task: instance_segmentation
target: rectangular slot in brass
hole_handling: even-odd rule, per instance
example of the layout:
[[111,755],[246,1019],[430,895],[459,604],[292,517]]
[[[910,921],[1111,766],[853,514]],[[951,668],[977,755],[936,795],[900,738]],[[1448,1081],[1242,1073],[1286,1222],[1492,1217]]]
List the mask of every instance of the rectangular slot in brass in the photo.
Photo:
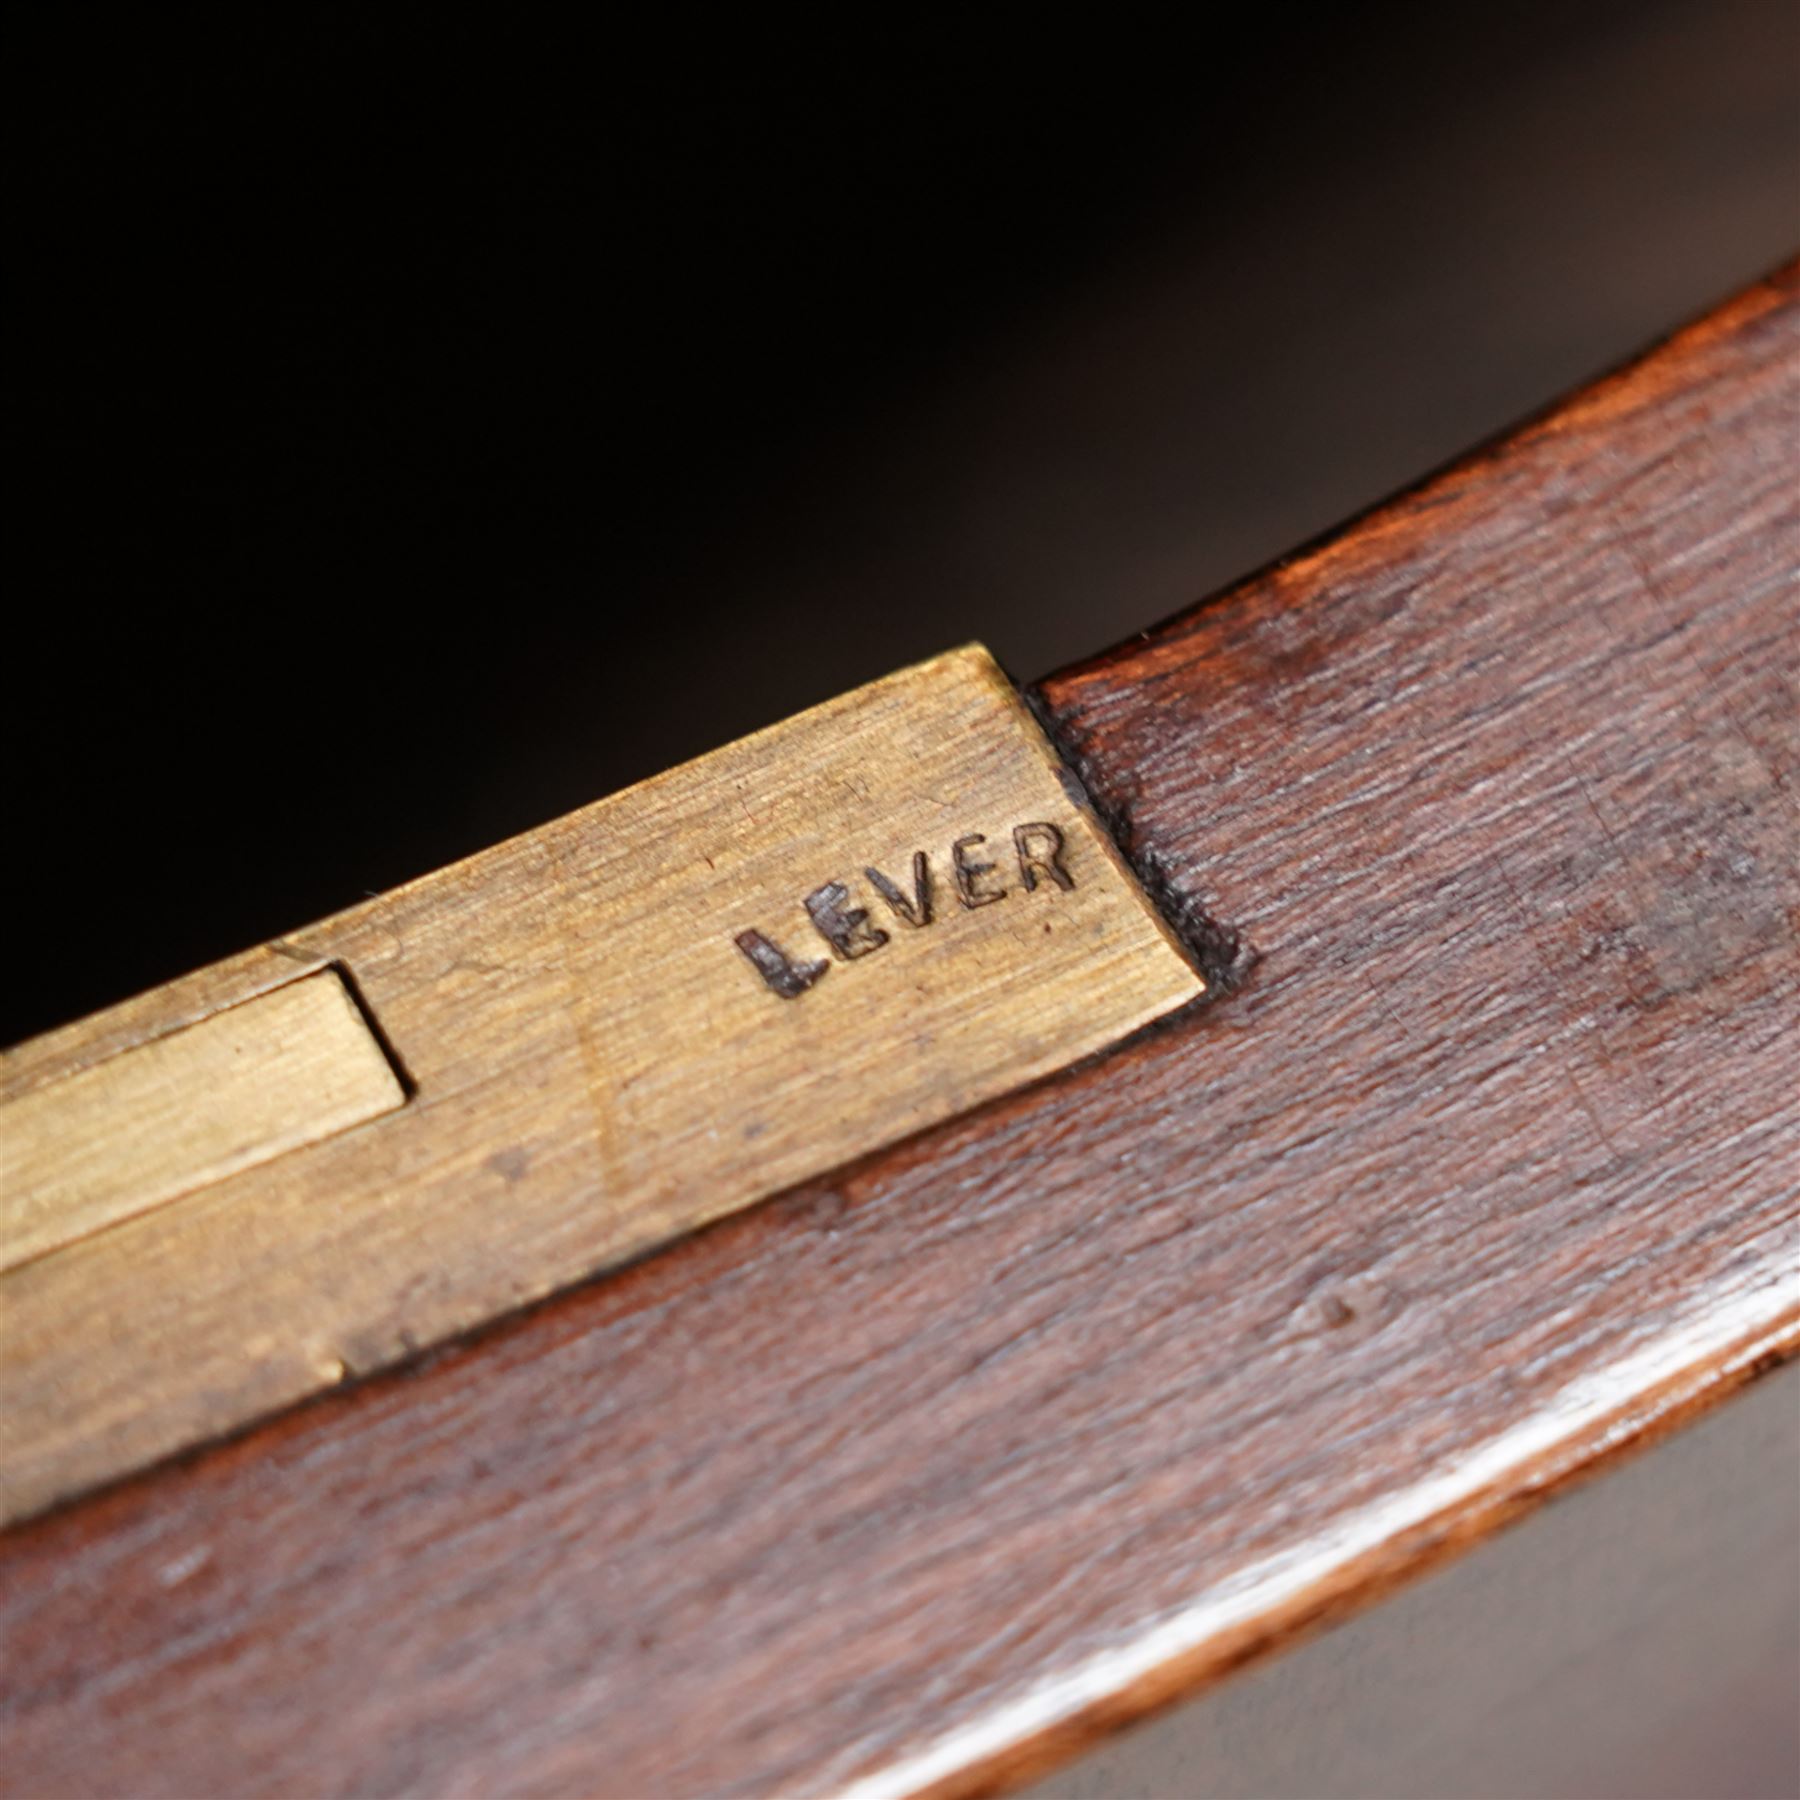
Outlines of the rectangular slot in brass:
[[400,1082],[337,971],[326,968],[119,1054],[0,1106],[0,1270],[31,1261],[229,1175],[397,1108],[406,1099]]

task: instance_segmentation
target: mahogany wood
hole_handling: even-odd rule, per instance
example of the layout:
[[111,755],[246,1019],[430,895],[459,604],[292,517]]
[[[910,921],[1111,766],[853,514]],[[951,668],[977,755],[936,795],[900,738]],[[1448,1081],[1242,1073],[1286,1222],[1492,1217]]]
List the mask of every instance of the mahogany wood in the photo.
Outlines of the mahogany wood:
[[1137,643],[1043,684],[1043,712],[1217,977],[1214,1000],[1107,1055],[798,1190],[395,1375],[372,1380],[0,1538],[5,1783],[19,1793],[575,1792],[630,1795],[978,1792],[1043,1770],[1115,1726],[1413,1574],[1791,1354],[1796,1341],[1795,599],[1800,521],[1792,463],[1800,365],[1800,300],[1791,268],[1556,413]]
[[1800,1363],[1779,1373],[1603,1480],[1588,1483],[1379,1605],[1112,1738],[1029,1788],[1030,1800],[1177,1800],[1597,1800],[1783,1800],[1800,1792]]

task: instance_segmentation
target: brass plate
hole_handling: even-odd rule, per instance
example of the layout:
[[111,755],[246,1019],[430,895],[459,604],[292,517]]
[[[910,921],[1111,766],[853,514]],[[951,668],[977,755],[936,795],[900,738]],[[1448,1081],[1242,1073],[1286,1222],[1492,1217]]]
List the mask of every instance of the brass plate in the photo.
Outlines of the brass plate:
[[[190,1190],[0,1275],[4,1448],[0,1516],[16,1516],[458,1332],[1079,1059],[1199,994],[1203,983],[1083,805],[1038,727],[985,650],[970,646],[875,683],[327,921],[8,1054],[0,1096],[25,1094],[288,982],[301,964],[346,967],[415,1090],[406,1104]],[[71,1133],[129,1132],[98,1100]]]

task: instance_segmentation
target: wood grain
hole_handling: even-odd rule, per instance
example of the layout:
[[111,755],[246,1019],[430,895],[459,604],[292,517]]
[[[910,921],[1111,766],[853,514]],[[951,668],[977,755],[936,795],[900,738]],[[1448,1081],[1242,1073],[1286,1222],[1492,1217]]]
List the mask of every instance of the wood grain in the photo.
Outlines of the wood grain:
[[[1201,982],[989,655],[971,646],[874,683],[128,1009],[123,1034],[165,1033],[215,996],[248,993],[295,957],[349,968],[417,1089],[406,1108],[384,1064],[384,1116],[353,1133],[290,1132],[279,1161],[194,1149],[166,1171],[151,1102],[168,1099],[188,1134],[233,1143],[241,1113],[288,1106],[289,1061],[243,1072],[223,1105],[172,1091],[162,1072],[214,1044],[228,1063],[239,1053],[229,1020],[263,1019],[288,1032],[299,982],[55,1081],[117,1041],[120,1023],[108,1014],[9,1055],[11,1084],[51,1081],[0,1107],[0,1131],[17,1118],[44,1168],[105,1145],[92,1196],[42,1184],[21,1196],[42,1251],[59,1231],[82,1240],[0,1276],[8,1324],[0,1387],[8,1434],[0,1517],[18,1516],[469,1327],[1087,1054],[1201,993]],[[185,1188],[180,1205],[144,1209]]]
[[1800,1363],[1794,1363],[1601,1481],[1590,1482],[1377,1606],[1112,1739],[1029,1789],[1030,1800],[1532,1800],[1784,1800],[1800,1791]]
[[327,969],[124,1051],[78,1073],[0,1103],[0,1271],[59,1249],[186,1193],[393,1110],[405,1102],[404,1089],[337,972]]
[[28,1792],[522,1792],[636,1796],[972,1792],[1017,1780],[1440,1558],[1790,1355],[1800,1334],[1795,1105],[1795,599],[1800,527],[1790,461],[1800,384],[1800,306],[1791,269],[1556,413],[1153,635],[1042,687],[1044,710],[1215,974],[1215,998],[1096,1061],[946,1124],[401,1373],[340,1392],[219,1449],[13,1531],[0,1545],[7,1781]]

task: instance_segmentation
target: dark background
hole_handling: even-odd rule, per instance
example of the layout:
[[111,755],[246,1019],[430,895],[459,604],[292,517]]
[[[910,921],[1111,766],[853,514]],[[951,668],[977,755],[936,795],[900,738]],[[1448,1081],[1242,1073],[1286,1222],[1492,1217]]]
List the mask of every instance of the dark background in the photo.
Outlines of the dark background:
[[979,35],[949,17],[848,34],[797,18],[728,39],[696,15],[683,36],[549,40],[538,30],[296,16],[185,34],[84,23],[11,43],[9,416],[14,444],[4,690],[12,932],[0,1040],[9,1042],[385,888],[916,657],[979,636],[1022,678],[1103,647],[1328,526],[1638,348],[1800,246],[1800,7],[1726,0],[1190,11],[1181,39],[1089,20]]

